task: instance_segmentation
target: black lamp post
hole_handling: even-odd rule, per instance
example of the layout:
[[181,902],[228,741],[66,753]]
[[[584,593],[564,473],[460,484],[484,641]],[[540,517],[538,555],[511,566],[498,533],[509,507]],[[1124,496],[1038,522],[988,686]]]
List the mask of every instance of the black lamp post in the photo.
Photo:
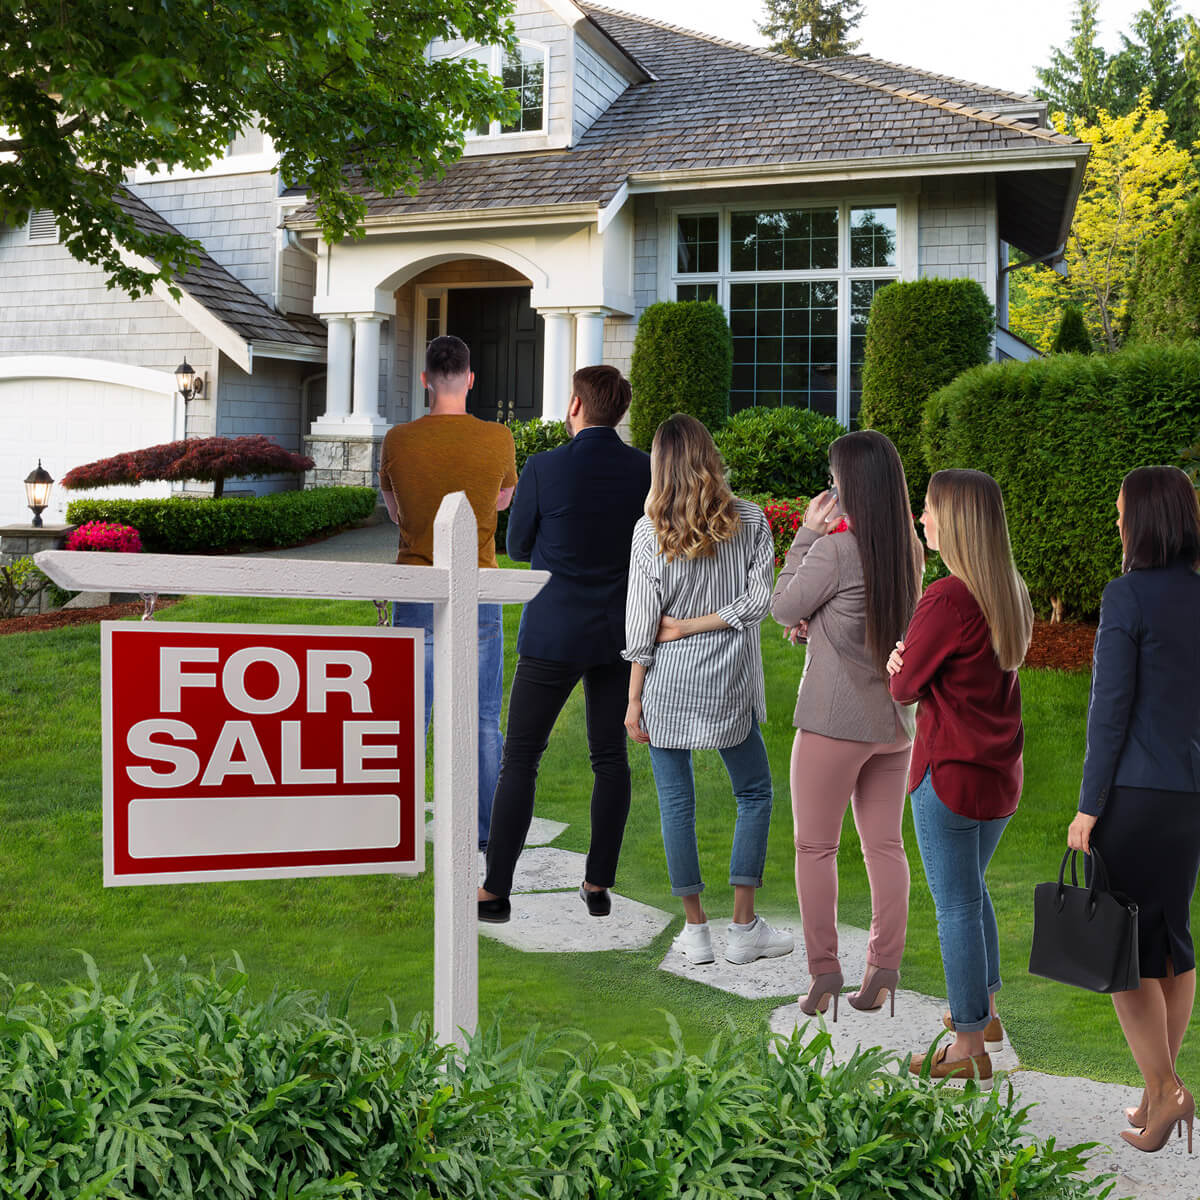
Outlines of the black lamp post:
[[193,397],[203,393],[203,381],[186,359],[174,371],[178,390],[186,405]]
[[37,468],[28,475],[24,481],[27,498],[27,503],[34,513],[32,527],[42,527],[41,513],[48,505],[51,489],[54,482],[53,477],[43,468],[39,457]]

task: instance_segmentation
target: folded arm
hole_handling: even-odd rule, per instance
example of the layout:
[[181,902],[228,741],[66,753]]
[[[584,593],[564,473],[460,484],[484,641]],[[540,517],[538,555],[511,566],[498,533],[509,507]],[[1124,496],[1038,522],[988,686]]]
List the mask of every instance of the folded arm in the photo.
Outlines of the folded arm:
[[889,664],[889,689],[894,700],[904,705],[919,700],[928,690],[929,686],[961,639],[961,620],[949,602],[939,597],[936,592],[927,592],[920,600],[902,642],[902,657],[893,652],[890,663],[901,662],[894,672]]

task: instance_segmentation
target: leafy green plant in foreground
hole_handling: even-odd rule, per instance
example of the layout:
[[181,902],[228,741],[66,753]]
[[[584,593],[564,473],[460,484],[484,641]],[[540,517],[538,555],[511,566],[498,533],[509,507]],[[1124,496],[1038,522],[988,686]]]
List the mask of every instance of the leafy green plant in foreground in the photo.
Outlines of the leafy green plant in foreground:
[[672,1197],[1083,1197],[1105,1195],[1104,1182],[1082,1179],[1086,1146],[1023,1145],[1020,1136],[1025,1114],[1009,1088],[963,1094],[910,1081],[881,1050],[862,1052],[834,1066],[828,1034],[714,1040],[702,1056],[686,1054],[675,1019],[666,1016],[671,1044],[637,1056],[568,1032],[503,1044],[497,1024],[474,1039],[465,1053],[435,1044],[424,1020],[401,1032],[392,1018],[379,1035],[363,1035],[345,1021],[346,1008],[298,991],[252,1001],[242,969],[159,978],[151,966],[118,994],[105,991],[92,960],[84,956],[89,982],[56,996],[0,977],[0,1196],[81,1200],[184,1197],[310,1200],[333,1197],[663,1200]]

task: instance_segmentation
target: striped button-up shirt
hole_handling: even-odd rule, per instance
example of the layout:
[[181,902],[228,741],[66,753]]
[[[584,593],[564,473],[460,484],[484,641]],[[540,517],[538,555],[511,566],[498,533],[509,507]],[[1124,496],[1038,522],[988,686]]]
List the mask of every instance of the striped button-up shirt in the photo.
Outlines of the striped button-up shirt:
[[[643,721],[652,745],[661,748],[728,748],[742,743],[749,735],[754,720],[766,720],[765,691],[758,627],[769,610],[773,581],[774,547],[770,526],[762,510],[748,500],[734,499],[741,526],[730,540],[718,544],[712,557],[668,560],[659,552],[658,537],[648,517],[641,518],[633,530],[626,610],[626,647],[622,657],[647,667],[642,697]],[[656,635],[662,615],[685,619],[715,612],[730,627],[656,645]]]

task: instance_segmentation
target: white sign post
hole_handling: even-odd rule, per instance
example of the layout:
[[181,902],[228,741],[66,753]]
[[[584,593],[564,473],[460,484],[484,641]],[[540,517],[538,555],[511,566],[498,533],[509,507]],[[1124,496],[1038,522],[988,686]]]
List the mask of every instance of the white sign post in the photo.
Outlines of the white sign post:
[[381,598],[434,603],[434,711],[435,1031],[440,1041],[462,1043],[476,1030],[478,1014],[478,947],[476,905],[477,819],[478,665],[477,609],[480,603],[523,603],[534,597],[549,579],[548,572],[477,568],[477,525],[465,492],[444,497],[434,526],[434,566],[428,567],[234,556],[203,556],[44,551],[36,555],[37,565],[59,586],[70,590],[178,594],[377,600]]

